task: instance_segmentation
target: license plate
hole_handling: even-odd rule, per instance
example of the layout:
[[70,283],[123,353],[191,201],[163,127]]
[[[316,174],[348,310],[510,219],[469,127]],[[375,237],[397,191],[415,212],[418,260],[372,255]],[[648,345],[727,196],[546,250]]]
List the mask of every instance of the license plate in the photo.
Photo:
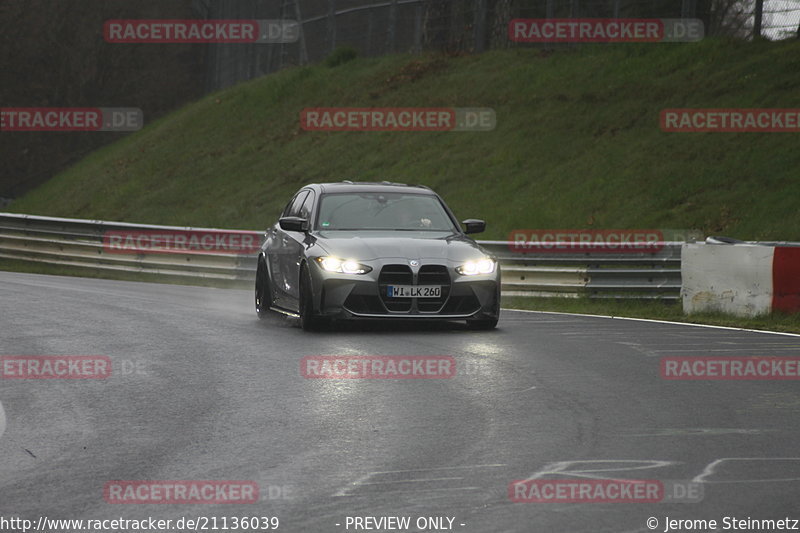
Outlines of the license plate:
[[389,285],[387,288],[387,296],[393,298],[437,298],[441,297],[441,286],[423,286],[401,285]]

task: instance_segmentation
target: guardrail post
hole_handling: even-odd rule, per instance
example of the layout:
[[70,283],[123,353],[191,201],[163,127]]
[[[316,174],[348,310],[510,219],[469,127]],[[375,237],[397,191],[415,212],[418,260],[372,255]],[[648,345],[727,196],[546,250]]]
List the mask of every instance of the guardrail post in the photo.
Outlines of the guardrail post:
[[335,4],[336,0],[328,0],[327,30],[327,38],[329,50],[329,54],[333,52],[336,46],[336,8]]
[[474,29],[474,49],[475,53],[481,53],[485,51],[486,31],[486,25],[487,9],[486,0],[474,0],[474,21],[473,25]]
[[754,19],[753,36],[754,39],[761,37],[761,32],[763,16],[763,0],[756,0],[755,7]]
[[395,52],[396,38],[397,12],[397,0],[391,0],[389,8],[388,33],[387,47],[390,54]]

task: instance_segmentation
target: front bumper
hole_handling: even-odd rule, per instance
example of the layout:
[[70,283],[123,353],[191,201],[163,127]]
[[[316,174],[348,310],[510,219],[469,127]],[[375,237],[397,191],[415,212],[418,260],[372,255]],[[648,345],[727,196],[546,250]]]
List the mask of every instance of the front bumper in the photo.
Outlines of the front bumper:
[[[500,277],[499,265],[495,272],[486,275],[464,276],[457,273],[454,268],[460,263],[432,262],[420,261],[420,266],[412,267],[400,260],[388,260],[378,264],[370,263],[373,268],[371,272],[361,275],[336,274],[325,271],[315,264],[310,265],[316,311],[323,316],[342,319],[470,319],[486,319],[498,317],[500,305],[499,299]],[[413,285],[442,285],[442,298],[389,298],[385,287],[392,284]]]

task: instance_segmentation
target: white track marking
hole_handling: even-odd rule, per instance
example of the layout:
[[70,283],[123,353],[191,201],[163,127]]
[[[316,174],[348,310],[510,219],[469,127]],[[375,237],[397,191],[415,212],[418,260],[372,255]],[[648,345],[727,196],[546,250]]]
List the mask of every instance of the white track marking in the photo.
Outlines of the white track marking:
[[694,478],[691,482],[720,484],[723,483],[749,483],[772,482],[795,481],[800,481],[799,477],[789,478],[759,479],[750,480],[741,479],[722,481],[706,481],[705,478],[716,473],[717,467],[727,461],[796,461],[800,461],[800,457],[772,458],[757,457],[753,458],[720,458],[710,463],[704,468],[703,472]]
[[[543,476],[557,474],[565,476],[593,479],[618,479],[594,474],[599,473],[644,470],[664,467],[679,464],[673,461],[651,460],[607,460],[599,459],[597,460],[583,460],[563,461],[547,464],[543,469],[532,474],[525,479],[526,481],[530,480],[539,479]],[[569,467],[575,465],[592,465],[592,464],[600,466],[601,464],[612,465],[607,468],[599,468],[580,470],[568,470]],[[621,466],[625,464],[634,466]]]
[[701,348],[691,349],[658,349],[653,351],[674,353],[679,352],[699,353],[718,352],[752,352],[760,350],[768,351],[787,350],[797,352],[799,348],[792,346],[785,347],[773,347],[765,348],[761,347],[745,348],[737,348],[705,349]]
[[699,436],[715,436],[731,434],[742,435],[761,435],[765,433],[780,431],[775,429],[746,429],[724,428],[668,428],[653,430],[649,433],[620,434],[624,437],[680,437],[684,436],[688,437]]
[[[448,470],[466,470],[478,468],[497,468],[507,466],[506,464],[480,464],[478,465],[471,465],[415,469],[384,471],[376,471],[370,472],[360,477],[355,481],[347,485],[332,495],[335,497],[345,497],[356,496],[355,494],[351,494],[350,491],[360,486],[381,485],[386,485],[398,483],[455,480],[464,479],[460,477],[434,478],[421,479],[368,482],[366,481],[375,476],[391,474],[416,473],[421,473]],[[449,487],[443,488],[417,489],[421,492],[426,491],[476,490],[477,487]],[[407,492],[405,491],[391,491],[394,492]]]
[[370,478],[374,474],[368,473],[359,478],[355,481],[349,484],[335,493],[334,492],[333,497],[338,497],[349,496],[348,492],[353,488],[358,486],[362,484],[362,482]]
[[404,483],[413,483],[437,481],[463,480],[463,477],[443,477],[441,478],[427,478],[404,480],[381,481],[379,482],[361,482],[359,485],[361,486],[376,485],[382,485]]
[[422,472],[440,470],[472,469],[473,468],[494,468],[508,466],[505,464],[484,464],[480,465],[453,466],[449,467],[437,467],[420,469],[400,470],[371,472],[368,476],[380,474],[409,473],[412,472]]
[[576,316],[597,318],[658,323],[675,325],[696,327],[760,333],[796,337],[800,337],[800,334],[781,332],[776,332],[765,330],[760,330],[722,326],[682,322],[668,321],[652,319],[599,315],[545,311],[513,309],[502,308],[503,311],[516,312]]

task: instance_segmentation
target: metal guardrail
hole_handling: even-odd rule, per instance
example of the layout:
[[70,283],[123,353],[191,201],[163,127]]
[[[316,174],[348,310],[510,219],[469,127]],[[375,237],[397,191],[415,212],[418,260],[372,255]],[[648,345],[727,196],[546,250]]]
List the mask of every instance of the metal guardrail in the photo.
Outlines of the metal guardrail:
[[109,251],[102,240],[108,231],[195,231],[199,228],[123,223],[0,213],[0,258],[97,270],[108,273],[123,272],[151,275],[178,281],[187,281],[200,279],[213,282],[253,282],[257,256],[220,253],[174,252],[162,253],[121,253]]
[[[681,283],[681,241],[672,241],[653,243],[659,249],[652,251],[628,251],[617,253],[586,251],[555,251],[515,252],[507,241],[478,241],[484,248],[498,257],[502,268],[502,280],[503,296],[575,297],[678,300],[680,295]],[[550,243],[555,247],[560,243]]]
[[[136,273],[173,281],[199,281],[249,287],[255,279],[256,254],[240,254],[196,252],[142,253],[123,253],[109,251],[103,240],[108,231],[190,231],[209,232],[229,230],[136,224],[0,213],[0,258],[45,264],[91,269],[108,273]],[[661,242],[658,251],[649,252],[600,253],[588,252],[575,253],[545,252],[517,253],[504,241],[477,241],[480,245],[499,258],[503,275],[502,292],[504,296],[541,296],[678,300],[680,293],[681,283],[680,260],[681,242]]]

